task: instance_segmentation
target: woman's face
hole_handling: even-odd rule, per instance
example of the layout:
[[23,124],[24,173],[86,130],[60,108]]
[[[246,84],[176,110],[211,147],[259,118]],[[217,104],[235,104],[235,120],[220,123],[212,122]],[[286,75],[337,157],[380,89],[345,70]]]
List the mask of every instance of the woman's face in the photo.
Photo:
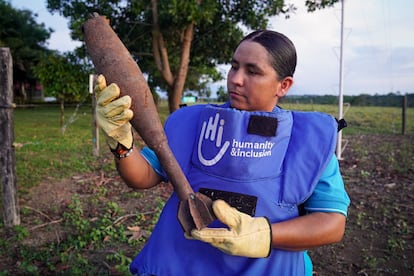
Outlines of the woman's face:
[[293,83],[293,77],[287,77],[279,82],[277,73],[271,65],[269,60],[270,56],[266,49],[261,44],[250,41],[244,41],[238,47],[234,53],[227,79],[227,86],[230,104],[233,108],[250,111],[272,111],[279,99],[285,95],[290,87]]

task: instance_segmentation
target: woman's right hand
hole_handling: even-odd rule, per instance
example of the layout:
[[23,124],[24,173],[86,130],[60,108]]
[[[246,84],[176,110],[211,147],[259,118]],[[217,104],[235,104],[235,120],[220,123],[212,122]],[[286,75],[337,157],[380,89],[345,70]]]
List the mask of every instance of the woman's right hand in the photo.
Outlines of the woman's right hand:
[[133,117],[133,113],[130,108],[131,104],[131,98],[128,96],[119,97],[120,93],[120,90],[117,84],[113,83],[107,86],[105,77],[103,75],[99,75],[96,80],[96,83],[94,89],[97,101],[96,111],[98,124],[106,134],[108,143],[111,149],[117,148],[118,143],[122,144],[125,148],[131,148],[133,144],[132,128],[130,122],[131,118]]

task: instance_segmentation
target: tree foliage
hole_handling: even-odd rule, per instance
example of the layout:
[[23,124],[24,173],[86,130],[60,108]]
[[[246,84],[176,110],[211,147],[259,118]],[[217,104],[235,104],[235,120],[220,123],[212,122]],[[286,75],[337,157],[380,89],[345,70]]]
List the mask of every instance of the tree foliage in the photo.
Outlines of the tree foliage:
[[[223,78],[216,68],[217,64],[226,63],[230,59],[237,44],[243,36],[245,29],[261,29],[266,28],[270,17],[280,14],[287,16],[296,8],[282,0],[259,1],[247,0],[173,0],[169,1],[147,0],[124,1],[120,0],[47,0],[47,6],[50,12],[58,12],[69,19],[72,32],[72,38],[82,40],[81,25],[87,20],[88,14],[95,12],[108,17],[113,28],[138,63],[141,69],[148,77],[148,83],[153,89],[157,87],[167,91],[169,102],[170,112],[178,109],[183,90],[188,89],[199,91],[205,89],[200,79],[212,81],[216,81]],[[326,7],[339,0],[328,1],[306,1],[308,7],[313,9]]]
[[[403,97],[407,97],[407,107],[414,107],[414,93],[408,93],[404,94],[400,92],[391,92],[385,95],[376,94],[376,95],[363,94],[355,95],[344,95],[344,103],[348,103],[352,106],[372,106],[395,107],[401,107],[402,105]],[[286,103],[317,104],[338,105],[338,97],[334,95],[300,95],[302,96],[294,95],[288,95],[280,100],[281,104]]]
[[67,53],[61,54],[55,51],[48,52],[33,69],[36,76],[43,85],[45,94],[49,96],[54,96],[61,102],[61,126],[63,126],[64,120],[64,102],[79,102],[88,92],[88,86],[89,84],[88,79],[90,67],[88,71],[88,65],[71,53]]
[[[19,87],[22,89],[26,88],[23,84],[27,83],[34,87],[36,83],[36,80],[32,70],[33,66],[38,63],[42,55],[48,52],[46,42],[49,38],[53,30],[49,28],[46,28],[44,24],[39,24],[34,20],[37,15],[28,10],[19,10],[15,9],[7,2],[3,0],[0,0],[0,47],[5,47],[10,48],[13,60],[13,77],[15,86]],[[20,91],[21,93],[25,93],[25,91]]]
[[65,101],[75,102],[79,101],[84,94],[88,92],[88,70],[91,71],[91,67],[76,55],[71,53],[60,54],[59,52],[49,50],[46,43],[54,29],[44,27],[44,23],[38,24],[35,19],[37,15],[28,10],[18,10],[14,8],[6,1],[0,0],[0,47],[7,47],[11,50],[13,61],[13,79],[16,95],[25,102],[27,95],[31,93],[41,82],[45,96],[55,96],[61,103],[61,123],[63,126],[64,118],[64,105]]
[[228,100],[228,96],[224,87],[222,86],[220,86],[217,91],[217,100],[221,102],[224,102]]
[[60,100],[63,100],[71,102],[78,102],[81,98],[83,93],[88,92],[88,70],[84,70],[87,68],[84,63],[71,53],[66,53],[62,54],[52,51],[43,57],[34,69],[35,74],[44,86],[45,93],[49,96],[53,96]]

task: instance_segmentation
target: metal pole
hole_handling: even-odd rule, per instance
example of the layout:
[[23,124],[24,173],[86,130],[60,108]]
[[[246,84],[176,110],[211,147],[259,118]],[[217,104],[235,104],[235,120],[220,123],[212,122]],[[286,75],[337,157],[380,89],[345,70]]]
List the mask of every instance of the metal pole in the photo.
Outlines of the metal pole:
[[[339,79],[339,86],[338,107],[338,119],[341,119],[343,116],[343,84],[344,72],[343,68],[344,66],[343,59],[343,55],[344,33],[344,1],[346,0],[341,0],[341,22],[340,43],[340,58]],[[341,129],[338,133],[337,144],[336,153],[338,160],[342,160],[342,131]]]
[[402,135],[405,135],[406,133],[406,120],[407,112],[406,112],[408,104],[408,99],[407,94],[402,97]]

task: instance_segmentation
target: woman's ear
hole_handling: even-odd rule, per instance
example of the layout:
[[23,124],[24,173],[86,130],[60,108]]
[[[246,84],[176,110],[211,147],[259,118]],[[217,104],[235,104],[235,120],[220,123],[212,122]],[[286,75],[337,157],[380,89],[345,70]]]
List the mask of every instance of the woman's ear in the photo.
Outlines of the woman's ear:
[[280,83],[280,84],[277,90],[276,96],[277,96],[280,98],[284,97],[287,93],[290,88],[293,84],[294,82],[293,77],[285,77]]

